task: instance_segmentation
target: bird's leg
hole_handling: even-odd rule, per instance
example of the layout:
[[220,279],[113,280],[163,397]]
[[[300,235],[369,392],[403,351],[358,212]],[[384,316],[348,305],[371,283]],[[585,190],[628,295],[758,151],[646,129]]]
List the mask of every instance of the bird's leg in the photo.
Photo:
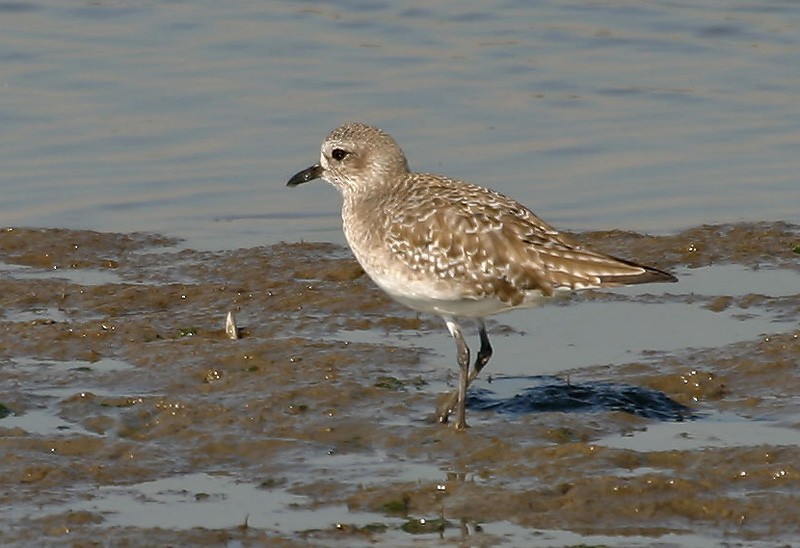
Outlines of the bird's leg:
[[466,395],[469,382],[469,373],[470,351],[468,346],[465,340],[460,326],[451,318],[446,318],[446,324],[456,344],[457,352],[457,359],[460,372],[458,389],[453,396],[455,400],[452,404],[448,400],[448,405],[439,409],[438,414],[438,421],[444,423],[448,421],[448,417],[452,408],[456,407],[456,414],[455,429],[463,429],[467,427],[465,417]]
[[[467,389],[480,372],[486,365],[492,356],[493,351],[489,340],[484,321],[479,319],[478,326],[481,346],[476,358],[475,363],[467,378]],[[459,384],[459,389],[451,394],[447,401],[438,409],[437,418],[440,423],[447,423],[449,415],[456,406],[460,395],[459,393],[461,388]],[[467,363],[469,360],[469,351],[467,347]],[[456,335],[453,336],[459,346]],[[453,332],[448,323],[448,328]],[[461,334],[460,328],[457,333]],[[459,352],[459,361],[460,359],[460,350]],[[463,335],[461,339],[463,343]]]
[[478,324],[479,328],[479,333],[481,345],[480,349],[476,358],[475,364],[470,376],[469,383],[473,381],[489,361],[492,355],[493,351],[489,340],[484,321],[481,319]]

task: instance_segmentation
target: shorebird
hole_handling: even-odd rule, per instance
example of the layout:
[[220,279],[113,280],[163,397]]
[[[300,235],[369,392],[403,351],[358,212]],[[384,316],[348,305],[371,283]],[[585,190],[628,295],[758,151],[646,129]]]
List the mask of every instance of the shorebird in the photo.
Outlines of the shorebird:
[[[493,190],[444,176],[410,171],[404,152],[390,135],[376,127],[352,122],[334,129],[322,143],[319,163],[297,173],[286,184],[292,187],[320,178],[335,186],[343,196],[342,216],[344,233],[352,252],[368,276],[393,299],[417,311],[441,316],[456,344],[459,373],[458,388],[438,410],[437,417],[443,423],[455,409],[455,429],[466,428],[466,399],[468,387],[490,360],[492,352],[484,318],[513,308],[533,306],[556,292],[678,280],[668,272],[588,250],[571,241],[518,202]],[[463,335],[462,322],[472,318],[477,324],[481,347],[470,369],[470,350]]]

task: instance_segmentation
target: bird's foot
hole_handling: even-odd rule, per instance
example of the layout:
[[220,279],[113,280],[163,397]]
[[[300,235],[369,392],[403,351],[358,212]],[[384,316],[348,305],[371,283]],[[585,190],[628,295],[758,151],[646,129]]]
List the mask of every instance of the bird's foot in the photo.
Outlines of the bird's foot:
[[[436,419],[439,424],[448,424],[450,416],[456,409],[455,409],[458,402],[458,397],[457,393],[449,394],[448,398],[443,405],[439,406],[436,413]],[[457,417],[456,421],[454,423],[454,429],[461,430],[468,428],[468,426],[465,419]]]

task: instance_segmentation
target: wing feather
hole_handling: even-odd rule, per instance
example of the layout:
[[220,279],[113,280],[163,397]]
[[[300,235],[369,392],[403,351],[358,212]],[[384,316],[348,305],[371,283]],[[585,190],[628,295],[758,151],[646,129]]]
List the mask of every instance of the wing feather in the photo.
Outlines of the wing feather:
[[[536,291],[548,296],[558,289],[576,289],[672,280],[672,276],[661,271],[609,256],[583,249],[543,221],[519,203],[497,192],[451,179],[430,177],[423,174],[411,174],[401,191],[393,193],[390,200],[382,205],[386,212],[386,240],[393,254],[411,269],[460,284],[465,298],[479,298],[494,296],[513,305],[521,304],[527,293]],[[423,193],[415,189],[422,185],[428,186]]]

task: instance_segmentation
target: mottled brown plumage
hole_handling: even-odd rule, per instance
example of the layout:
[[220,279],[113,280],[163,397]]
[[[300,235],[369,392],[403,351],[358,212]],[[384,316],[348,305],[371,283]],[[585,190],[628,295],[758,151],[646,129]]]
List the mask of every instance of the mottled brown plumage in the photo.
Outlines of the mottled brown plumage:
[[[452,407],[457,406],[456,428],[464,428],[466,388],[488,361],[492,353],[482,318],[514,307],[533,306],[539,298],[550,296],[557,291],[677,280],[666,272],[587,250],[569,240],[518,202],[492,190],[439,175],[411,172],[402,150],[386,132],[363,124],[348,124],[335,129],[322,144],[320,163],[295,175],[288,183],[290,187],[321,177],[342,191],[344,202],[342,212],[344,233],[355,256],[371,279],[395,299],[417,310],[442,315],[458,347],[461,376],[457,394],[440,413],[439,419],[445,422]],[[474,368],[469,372],[469,353],[458,319],[476,318],[482,343]]]

